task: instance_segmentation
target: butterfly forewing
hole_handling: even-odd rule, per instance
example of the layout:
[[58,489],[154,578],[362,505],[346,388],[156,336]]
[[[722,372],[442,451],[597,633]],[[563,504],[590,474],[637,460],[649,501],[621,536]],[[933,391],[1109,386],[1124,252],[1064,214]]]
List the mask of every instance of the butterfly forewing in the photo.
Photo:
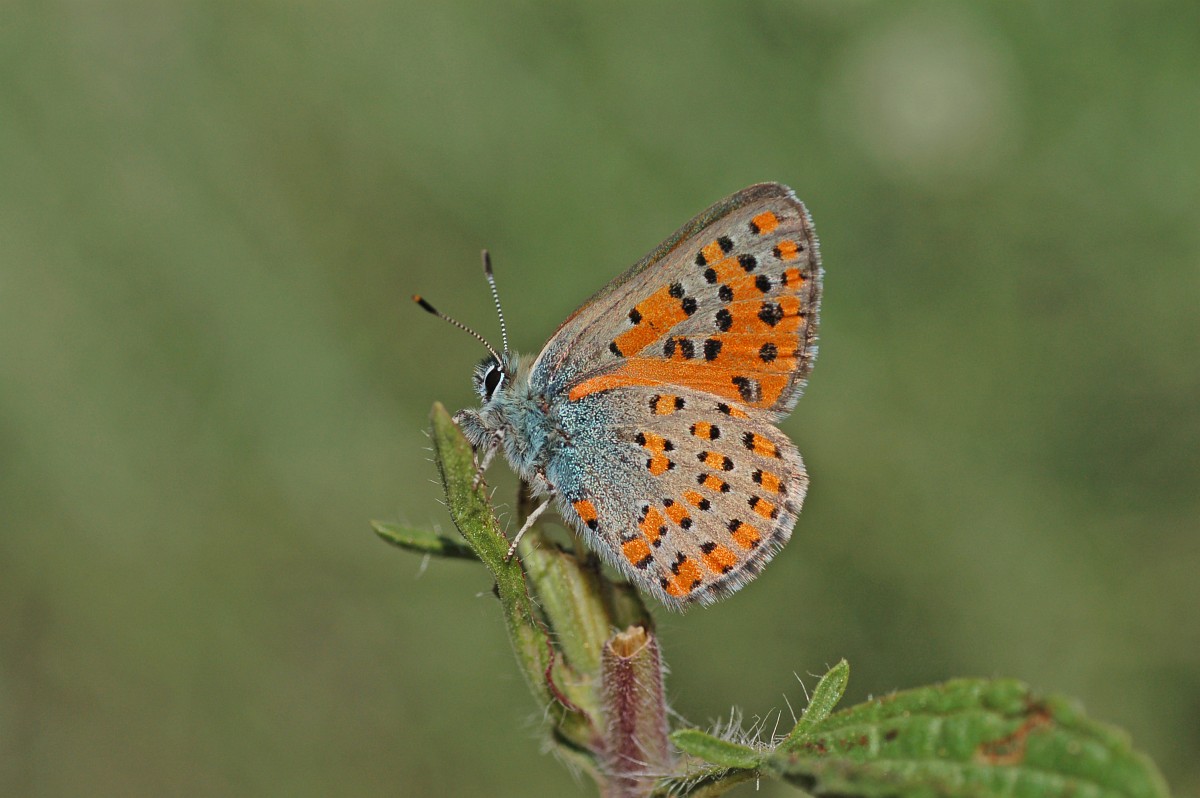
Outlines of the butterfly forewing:
[[814,358],[820,288],[819,254],[813,229],[805,208],[785,186],[763,184],[743,190],[697,217],[576,313],[555,335],[535,364],[534,377],[553,391],[568,385],[570,400],[623,385],[678,384],[711,393],[748,407],[771,411],[777,418],[792,409]]

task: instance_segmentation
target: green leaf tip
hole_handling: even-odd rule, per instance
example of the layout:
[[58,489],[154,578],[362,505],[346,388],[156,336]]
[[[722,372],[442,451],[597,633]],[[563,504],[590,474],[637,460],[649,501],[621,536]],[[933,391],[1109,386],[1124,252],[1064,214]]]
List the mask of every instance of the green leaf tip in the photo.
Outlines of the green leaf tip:
[[474,552],[468,545],[426,530],[373,520],[370,524],[378,537],[389,544],[408,551],[450,558],[478,560]]
[[781,777],[815,795],[919,795],[1027,798],[1050,796],[1125,796],[1129,798],[1167,798],[1166,785],[1150,760],[1130,748],[1127,737],[1084,717],[1075,705],[1058,698],[1039,699],[1022,683],[1012,680],[959,679],[939,685],[896,693],[832,714],[775,752],[767,766]]
[[671,734],[670,739],[675,746],[684,753],[725,768],[734,768],[751,770],[759,767],[763,760],[763,753],[751,747],[720,738],[697,729],[682,729]]
[[849,676],[849,664],[843,658],[822,677],[814,691],[811,698],[800,719],[783,743],[781,748],[787,749],[800,744],[806,734],[826,720],[842,697],[847,687]]

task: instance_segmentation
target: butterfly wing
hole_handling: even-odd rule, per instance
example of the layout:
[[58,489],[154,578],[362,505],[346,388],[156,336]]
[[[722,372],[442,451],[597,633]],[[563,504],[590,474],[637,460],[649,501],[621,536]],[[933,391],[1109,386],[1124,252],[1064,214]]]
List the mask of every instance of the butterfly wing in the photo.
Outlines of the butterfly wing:
[[576,527],[592,549],[635,584],[676,610],[692,603],[708,604],[734,592],[754,577],[789,538],[809,483],[798,451],[781,431],[714,395],[683,389],[624,386],[591,394],[565,406],[556,423],[575,444],[561,449],[549,462],[547,472],[557,491],[560,513]]
[[786,186],[762,183],[739,192],[694,218],[639,263],[590,300],[562,325],[531,367],[530,388],[548,399],[549,421],[566,445],[555,446],[546,470],[558,496],[560,511],[608,562],[670,607],[716,601],[750,580],[789,538],[808,484],[796,447],[770,422],[787,415],[797,399],[814,358],[821,276],[817,241],[806,209]]
[[821,281],[818,243],[807,211],[789,188],[779,184],[759,184],[742,190],[698,215],[641,261],[582,306],[558,330],[532,366],[531,387],[550,397],[566,391],[569,401],[623,386],[680,386],[706,392],[754,410],[766,411],[773,420],[788,414],[798,398],[814,359]]

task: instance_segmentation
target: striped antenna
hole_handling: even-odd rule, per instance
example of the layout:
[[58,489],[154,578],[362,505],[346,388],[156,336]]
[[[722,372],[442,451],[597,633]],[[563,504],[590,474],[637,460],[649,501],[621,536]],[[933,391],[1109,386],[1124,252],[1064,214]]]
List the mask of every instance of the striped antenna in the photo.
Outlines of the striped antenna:
[[485,248],[482,252],[482,259],[485,276],[489,284],[492,295],[499,318],[501,328],[503,348],[505,353],[509,351],[506,326],[492,268],[490,254]]
[[504,363],[501,357],[485,338],[464,324],[436,310],[433,306],[420,296],[414,294],[412,298],[420,307],[429,313],[468,333],[481,342],[498,363]]

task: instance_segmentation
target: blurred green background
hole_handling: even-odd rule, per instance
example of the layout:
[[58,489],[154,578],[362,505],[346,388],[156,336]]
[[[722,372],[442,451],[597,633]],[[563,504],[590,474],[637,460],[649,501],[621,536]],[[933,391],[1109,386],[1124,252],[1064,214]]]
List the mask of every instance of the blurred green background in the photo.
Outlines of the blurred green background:
[[[792,543],[756,583],[718,607],[659,619],[675,709],[702,724],[741,706],[748,719],[803,704],[801,684],[844,655],[853,664],[849,700],[960,675],[1008,675],[1080,698],[1094,717],[1124,726],[1161,765],[1178,794],[1200,794],[1200,8],[1194,2],[953,4],[768,0],[737,4],[593,5],[457,3],[11,2],[0,24],[0,793],[7,795],[590,795],[538,744],[541,715],[519,679],[483,569],[460,562],[422,564],[374,538],[370,517],[449,528],[423,432],[430,403],[473,404],[468,376],[481,347],[408,303],[413,292],[497,338],[477,250],[491,247],[516,348],[534,352],[569,311],[705,206],[754,181],[790,183],[813,212],[827,269],[821,352],[808,393],[785,425],[808,461],[813,487]],[[513,479],[497,465],[498,498],[511,496]]]

